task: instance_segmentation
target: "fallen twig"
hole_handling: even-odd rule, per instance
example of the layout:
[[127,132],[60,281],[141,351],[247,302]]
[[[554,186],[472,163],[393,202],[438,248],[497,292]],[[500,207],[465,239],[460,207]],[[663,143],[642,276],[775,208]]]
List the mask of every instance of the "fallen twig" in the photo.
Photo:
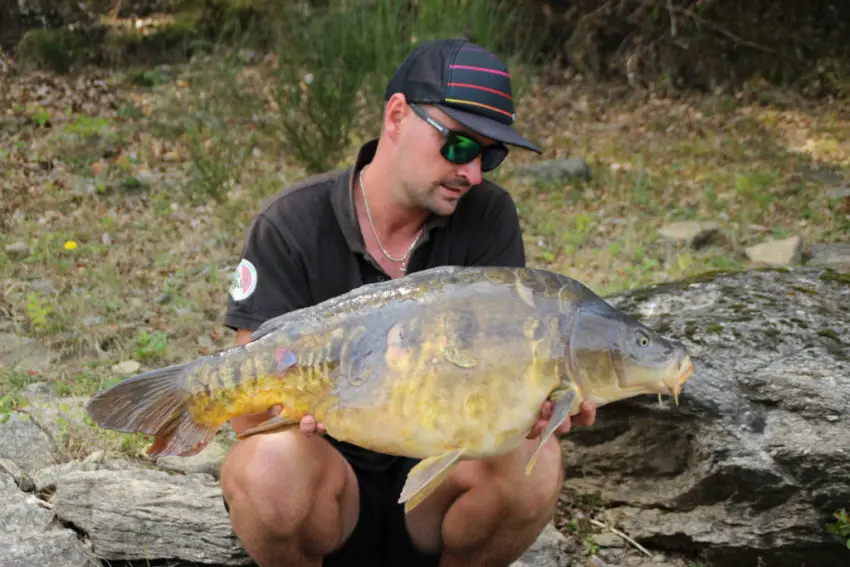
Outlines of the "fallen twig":
[[69,455],[67,451],[59,445],[50,429],[35,413],[31,412],[24,408],[20,407],[16,407],[12,410],[22,414],[28,415],[32,421],[39,429],[45,433],[56,454],[60,455],[65,460],[69,460]]
[[46,501],[34,496],[31,496],[32,500],[38,505],[46,509],[50,510],[54,509],[54,504],[50,502]]
[[621,531],[600,521],[593,519],[589,519],[589,522],[598,527],[609,530],[622,538],[649,557],[651,557],[652,553],[642,546],[632,538]]

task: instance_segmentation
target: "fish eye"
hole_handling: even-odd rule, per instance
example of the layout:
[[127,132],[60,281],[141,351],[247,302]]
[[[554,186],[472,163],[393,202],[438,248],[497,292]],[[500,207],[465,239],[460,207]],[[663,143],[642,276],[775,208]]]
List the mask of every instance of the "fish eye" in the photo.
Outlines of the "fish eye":
[[646,347],[650,345],[650,339],[648,335],[642,330],[638,330],[636,333],[637,337],[637,344],[642,347]]

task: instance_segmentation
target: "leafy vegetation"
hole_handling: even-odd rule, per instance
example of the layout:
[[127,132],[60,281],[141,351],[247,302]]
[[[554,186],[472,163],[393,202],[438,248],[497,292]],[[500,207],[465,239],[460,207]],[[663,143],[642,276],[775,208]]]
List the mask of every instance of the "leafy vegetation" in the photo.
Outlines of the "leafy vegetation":
[[850,549],[850,516],[846,510],[847,509],[840,509],[834,513],[835,522],[827,524],[827,531],[844,544]]

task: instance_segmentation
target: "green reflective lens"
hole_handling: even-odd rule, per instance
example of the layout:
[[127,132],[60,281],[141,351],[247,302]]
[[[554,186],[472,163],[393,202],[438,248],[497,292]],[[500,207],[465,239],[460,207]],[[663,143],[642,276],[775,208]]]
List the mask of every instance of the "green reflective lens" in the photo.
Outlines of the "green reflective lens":
[[481,152],[481,146],[475,140],[459,135],[450,135],[448,141],[445,145],[445,157],[454,163],[462,164],[473,160]]

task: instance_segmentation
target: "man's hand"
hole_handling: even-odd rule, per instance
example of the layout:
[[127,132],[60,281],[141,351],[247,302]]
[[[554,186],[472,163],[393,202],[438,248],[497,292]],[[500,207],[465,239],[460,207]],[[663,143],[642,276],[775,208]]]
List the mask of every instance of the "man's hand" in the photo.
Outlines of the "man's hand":
[[[562,435],[567,433],[573,424],[580,426],[590,426],[595,422],[596,416],[596,407],[588,401],[582,401],[580,408],[580,412],[574,417],[569,416],[553,434]],[[529,439],[534,439],[540,436],[543,432],[552,414],[552,402],[548,400],[542,406],[539,419],[532,428],[527,437]]]
[[[282,410],[282,405],[274,405],[265,412],[242,415],[232,419],[231,424],[235,432],[239,434],[264,422],[278,415]],[[307,415],[302,418],[300,422],[300,431],[309,437],[315,433],[323,436],[326,432],[324,424],[316,421],[313,416]]]
[[305,415],[300,422],[300,428],[301,432],[308,436],[317,433],[320,435],[324,435],[326,431],[324,424],[316,421],[312,415]]
[[[273,405],[268,411],[243,415],[235,417],[230,421],[232,427],[237,435],[266,421],[278,415],[282,410],[282,405]],[[300,423],[300,429],[305,435],[309,436],[317,432],[320,435],[324,435],[326,431],[324,424],[316,422],[313,416],[308,415],[303,417]],[[253,330],[241,328],[237,330],[236,344],[240,346],[251,342]]]

